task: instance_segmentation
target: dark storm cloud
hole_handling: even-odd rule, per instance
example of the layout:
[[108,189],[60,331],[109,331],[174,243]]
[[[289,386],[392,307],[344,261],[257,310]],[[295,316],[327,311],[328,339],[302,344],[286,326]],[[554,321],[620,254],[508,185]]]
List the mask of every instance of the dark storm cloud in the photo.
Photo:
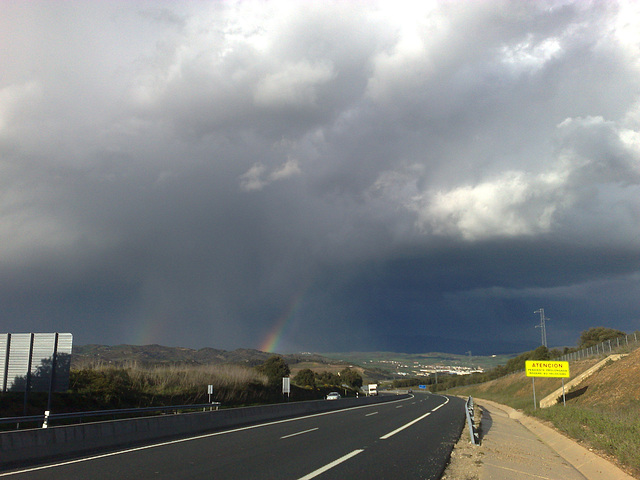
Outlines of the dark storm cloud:
[[637,329],[640,259],[640,139],[638,9],[633,3],[497,2],[300,3],[295,2],[185,3],[5,3],[0,8],[0,38],[7,51],[0,63],[0,290],[3,330],[75,331],[78,342],[129,343],[154,342],[183,346],[258,347],[279,327],[281,350],[332,350],[346,349],[515,351],[536,346],[535,310],[543,306],[554,323],[548,327],[551,344],[572,344],[583,329],[603,323],[624,330]]

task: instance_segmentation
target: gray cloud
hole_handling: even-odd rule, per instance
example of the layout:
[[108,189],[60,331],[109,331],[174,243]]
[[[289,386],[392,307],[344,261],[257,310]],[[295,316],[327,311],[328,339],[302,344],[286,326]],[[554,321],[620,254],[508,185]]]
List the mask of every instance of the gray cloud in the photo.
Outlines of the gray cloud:
[[79,5],[16,2],[0,5],[0,38],[7,51],[0,63],[0,297],[5,307],[2,329],[75,331],[77,342],[148,343],[227,348],[265,346],[269,333],[280,333],[279,350],[359,349],[432,350],[446,348],[511,351],[536,346],[533,311],[543,305],[555,322],[548,335],[555,345],[573,344],[583,329],[603,323],[625,330],[637,329],[640,205],[639,11],[633,3],[535,2],[372,3],[365,6],[342,2],[302,5],[295,2],[190,3],[104,2]]

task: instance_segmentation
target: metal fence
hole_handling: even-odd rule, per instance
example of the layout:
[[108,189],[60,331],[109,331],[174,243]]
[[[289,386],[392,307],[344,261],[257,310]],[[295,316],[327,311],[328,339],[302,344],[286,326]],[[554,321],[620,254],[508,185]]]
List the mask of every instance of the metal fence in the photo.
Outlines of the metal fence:
[[604,341],[596,345],[573,352],[568,353],[556,359],[558,360],[569,361],[575,361],[595,356],[606,355],[630,349],[636,349],[639,345],[639,338],[638,331],[634,333]]

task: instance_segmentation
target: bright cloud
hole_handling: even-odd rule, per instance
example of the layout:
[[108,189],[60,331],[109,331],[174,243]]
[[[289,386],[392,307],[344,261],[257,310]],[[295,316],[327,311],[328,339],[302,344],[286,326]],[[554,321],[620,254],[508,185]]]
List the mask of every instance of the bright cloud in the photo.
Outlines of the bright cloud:
[[327,64],[312,65],[307,62],[302,62],[297,64],[284,66],[275,73],[270,74],[260,81],[256,87],[254,96],[255,100],[260,106],[271,107],[309,107],[317,106],[318,96],[318,88],[330,81],[335,75],[331,66]]
[[549,232],[552,226],[553,216],[557,208],[554,200],[559,184],[557,176],[539,176],[531,179],[521,172],[506,172],[502,177],[492,182],[486,182],[473,186],[460,187],[448,192],[438,192],[426,200],[419,197],[415,198],[415,208],[418,214],[417,224],[423,229],[439,235],[459,235],[466,240],[474,240],[495,237],[525,236]]

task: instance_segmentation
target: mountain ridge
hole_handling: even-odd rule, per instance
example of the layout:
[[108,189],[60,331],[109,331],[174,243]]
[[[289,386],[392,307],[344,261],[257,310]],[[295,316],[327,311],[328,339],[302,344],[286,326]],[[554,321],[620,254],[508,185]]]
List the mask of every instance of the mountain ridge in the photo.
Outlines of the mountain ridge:
[[336,361],[318,354],[308,353],[284,354],[266,352],[255,349],[241,348],[230,351],[208,347],[197,349],[182,347],[170,347],[157,344],[143,345],[135,345],[123,344],[114,346],[94,344],[86,345],[73,345],[71,364],[76,367],[89,363],[104,363],[117,366],[132,363],[137,363],[143,366],[178,364],[206,365],[211,364],[237,364],[251,366],[259,365],[273,355],[279,355],[289,364],[312,361],[320,363],[334,363]]
[[274,354],[280,356],[291,366],[292,370],[297,370],[296,365],[316,364],[319,368],[330,365],[356,365],[381,373],[386,372],[391,375],[398,373],[397,365],[401,363],[421,363],[459,365],[469,366],[474,365],[488,369],[505,362],[513,356],[500,355],[477,356],[432,352],[415,354],[398,352],[382,352],[300,353],[286,354],[267,352],[249,348],[240,348],[233,350],[226,350],[209,347],[197,349],[182,347],[170,347],[157,344],[141,345],[122,344],[113,346],[94,344],[73,346],[72,365],[76,368],[98,364],[104,364],[116,366],[125,366],[133,363],[145,367],[164,365],[202,365],[233,364],[253,367],[261,364]]

